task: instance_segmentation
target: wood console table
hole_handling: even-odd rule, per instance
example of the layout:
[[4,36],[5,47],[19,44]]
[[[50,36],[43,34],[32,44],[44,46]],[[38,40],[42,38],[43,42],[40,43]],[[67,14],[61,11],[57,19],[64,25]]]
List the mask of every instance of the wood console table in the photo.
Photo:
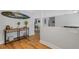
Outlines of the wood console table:
[[[29,37],[29,28],[24,27],[22,28],[15,28],[6,30],[5,28],[4,33],[4,43],[6,44],[7,43],[18,40]],[[17,34],[16,38],[15,38],[11,41],[8,40],[10,39],[7,39],[7,34],[10,33],[14,33],[12,32],[16,32],[16,36]],[[26,35],[23,36],[19,36],[21,35],[21,31],[25,31]]]

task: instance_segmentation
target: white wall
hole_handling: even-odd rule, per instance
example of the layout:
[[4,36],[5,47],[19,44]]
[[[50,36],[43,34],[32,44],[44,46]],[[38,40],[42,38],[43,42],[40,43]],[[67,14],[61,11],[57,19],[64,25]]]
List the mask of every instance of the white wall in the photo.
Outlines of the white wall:
[[79,26],[79,14],[69,14],[67,15],[57,16],[55,17],[56,21],[56,26]]
[[[79,14],[64,14],[66,15],[55,16],[55,25],[58,26],[79,26]],[[49,17],[45,17],[46,19],[47,24],[44,24],[44,17],[42,20],[43,23],[42,23],[44,27],[47,26],[48,28],[48,25]],[[52,15],[52,17],[53,17],[53,16]]]
[[40,38],[42,39],[40,40],[42,44],[43,43],[47,45],[52,48],[59,48],[72,49],[77,49],[78,48],[79,50],[79,29],[67,28],[62,27],[65,26],[79,26],[79,14],[64,14],[66,15],[55,16],[56,18],[55,17],[56,21],[56,27],[47,27],[49,26],[45,27],[47,26],[42,26],[41,33],[40,32],[41,36],[40,34],[41,37]]
[[[49,17],[56,17],[57,21],[58,19],[58,16],[60,16],[68,14],[73,14],[73,11],[71,10],[40,10],[42,11],[37,11],[39,12],[35,13],[37,16],[38,17],[41,19],[41,26],[40,30],[43,31],[41,29],[45,28],[43,27],[48,27],[48,23]],[[46,17],[46,20],[47,24],[44,24],[44,20]],[[32,13],[34,12],[32,11],[31,11]],[[56,22],[58,23],[60,21]],[[41,14],[40,15],[40,13],[41,13]],[[58,25],[59,24],[57,24],[57,25]]]
[[42,43],[48,46],[49,46],[49,47],[54,49],[55,48],[69,49],[77,49],[78,48],[79,50],[79,29],[68,28],[58,27],[45,27],[42,29],[41,36],[41,41],[40,39],[41,43]]
[[[28,21],[28,27],[29,27],[29,35],[34,35],[34,21],[32,16],[30,16],[31,18],[28,19],[25,19],[23,20],[23,19],[13,19],[13,18],[8,18],[8,17],[6,17],[0,14],[0,45],[1,43],[4,43],[4,34],[3,34],[3,30],[5,28],[6,25],[10,25],[11,27],[13,27],[13,28],[17,27],[17,24],[16,24],[17,22],[21,22],[21,25],[20,26],[23,27],[24,26],[24,21]],[[25,11],[19,11],[19,12],[25,12],[26,15],[28,14]],[[2,11],[0,11],[1,14]],[[29,15],[28,16],[29,16]]]
[[71,10],[43,10],[41,11],[42,13],[42,17],[49,17],[58,16],[66,14],[72,14],[74,12]]

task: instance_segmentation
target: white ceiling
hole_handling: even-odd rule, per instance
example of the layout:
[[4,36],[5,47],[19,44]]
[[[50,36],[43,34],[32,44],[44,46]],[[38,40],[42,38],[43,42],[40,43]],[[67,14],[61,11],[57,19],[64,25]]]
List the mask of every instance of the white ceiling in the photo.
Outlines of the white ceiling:
[[72,14],[74,12],[71,10],[28,10],[26,11],[30,13],[34,16],[33,17],[41,18],[39,17],[46,17],[57,16],[67,14]]
[[[24,13],[31,17],[37,18],[46,17],[57,16],[67,14],[72,14],[74,12],[71,10],[13,10],[11,11],[16,11]],[[0,13],[1,12],[4,10],[1,11],[0,9]]]

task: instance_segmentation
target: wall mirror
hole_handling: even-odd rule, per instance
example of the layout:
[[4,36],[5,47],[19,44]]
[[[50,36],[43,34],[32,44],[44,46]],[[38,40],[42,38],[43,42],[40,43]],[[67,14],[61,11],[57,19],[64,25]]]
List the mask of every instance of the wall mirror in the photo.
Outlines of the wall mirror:
[[10,18],[22,19],[26,19],[30,18],[30,17],[22,13],[17,12],[5,11],[1,13],[2,15]]

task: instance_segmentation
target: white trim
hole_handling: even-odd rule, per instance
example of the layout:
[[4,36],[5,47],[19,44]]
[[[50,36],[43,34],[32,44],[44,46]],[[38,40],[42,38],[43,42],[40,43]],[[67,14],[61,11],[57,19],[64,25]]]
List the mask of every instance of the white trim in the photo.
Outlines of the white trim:
[[0,41],[0,44],[4,44],[4,41]]
[[51,43],[41,40],[39,41],[44,44],[45,45],[46,45],[51,48],[54,49],[61,49],[61,48]]
[[30,36],[34,35],[34,33],[29,33],[29,37]]

